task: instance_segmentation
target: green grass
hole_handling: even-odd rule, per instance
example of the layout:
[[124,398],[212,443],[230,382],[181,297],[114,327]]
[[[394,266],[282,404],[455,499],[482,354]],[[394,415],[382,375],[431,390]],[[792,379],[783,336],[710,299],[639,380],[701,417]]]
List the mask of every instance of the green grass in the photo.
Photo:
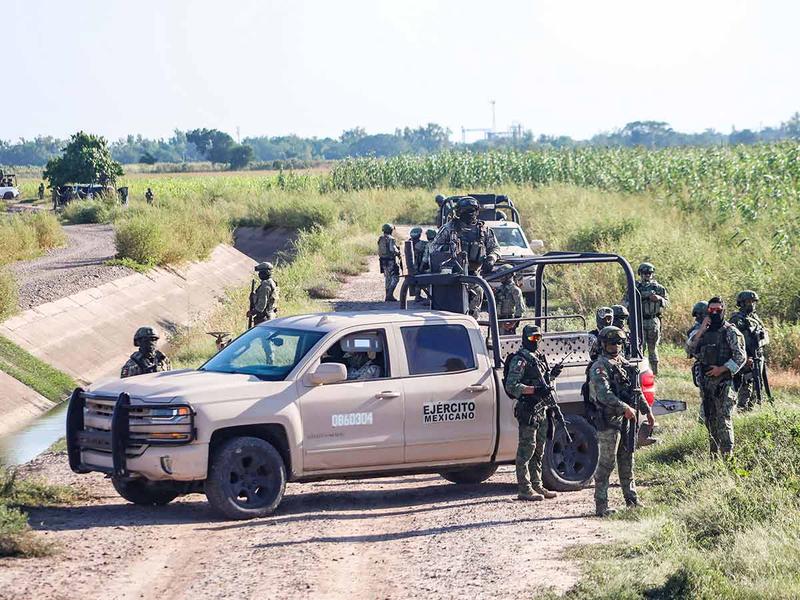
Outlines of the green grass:
[[686,413],[661,418],[660,444],[637,452],[637,479],[646,509],[626,513],[608,523],[613,543],[574,549],[569,553],[584,564],[584,577],[565,597],[572,599],[606,599],[739,598],[743,599],[800,597],[800,395],[795,391],[777,391],[775,406],[764,406],[752,414],[737,415],[734,423],[736,440],[733,464],[709,459],[706,429],[697,422],[697,393],[686,372],[686,364],[677,349],[667,348],[660,383],[663,397],[689,399],[692,405]]
[[12,377],[30,387],[46,398],[54,402],[59,402],[66,398],[77,385],[71,377],[43,362],[4,337],[0,336],[0,369]]
[[34,479],[20,479],[14,470],[1,470],[0,475],[0,557],[13,556],[41,556],[51,553],[53,548],[30,529],[26,516],[22,509],[37,506],[71,503],[78,499],[80,494],[65,486],[58,486]]

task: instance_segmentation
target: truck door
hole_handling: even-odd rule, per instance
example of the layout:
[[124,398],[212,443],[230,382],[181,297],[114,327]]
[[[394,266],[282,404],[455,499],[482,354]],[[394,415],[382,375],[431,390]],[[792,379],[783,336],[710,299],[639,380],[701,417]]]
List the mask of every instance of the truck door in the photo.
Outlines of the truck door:
[[495,425],[495,389],[492,372],[486,355],[474,353],[481,342],[478,329],[469,329],[461,324],[398,325],[404,355],[405,431],[405,463],[449,461],[484,461],[492,454]]
[[304,433],[304,471],[313,471],[401,464],[403,460],[403,395],[401,380],[394,378],[394,358],[391,354],[393,332],[380,328],[353,332],[349,331],[328,347],[319,359],[311,363],[311,371],[321,362],[339,362],[346,365],[348,372],[348,380],[340,383],[312,386],[300,378],[299,401]]

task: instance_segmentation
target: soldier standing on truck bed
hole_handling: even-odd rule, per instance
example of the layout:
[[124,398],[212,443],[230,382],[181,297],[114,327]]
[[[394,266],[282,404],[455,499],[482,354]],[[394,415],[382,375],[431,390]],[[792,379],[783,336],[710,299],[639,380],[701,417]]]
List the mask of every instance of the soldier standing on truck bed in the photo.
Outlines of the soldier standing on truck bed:
[[378,240],[378,251],[380,271],[384,276],[385,286],[385,296],[384,301],[398,301],[394,294],[395,289],[399,282],[400,272],[400,266],[399,262],[400,252],[396,241],[392,234],[394,230],[394,226],[386,222],[382,227],[382,234]]
[[[668,308],[669,300],[666,288],[657,282],[654,277],[655,268],[651,263],[645,262],[639,265],[637,272],[640,277],[640,281],[636,282],[636,287],[640,294],[642,307],[642,318],[644,338],[647,348],[649,362],[654,375],[658,374],[658,346],[660,339],[661,325],[660,318],[664,309]],[[627,306],[627,297],[622,303]]]
[[623,348],[626,337],[621,329],[611,326],[600,330],[599,338],[602,349],[601,356],[590,366],[589,394],[592,409],[590,417],[597,430],[599,451],[598,467],[595,476],[595,515],[604,517],[614,513],[608,506],[608,494],[609,478],[616,462],[621,487],[626,504],[630,509],[641,506],[636,490],[634,476],[634,448],[628,448],[622,432],[625,427],[625,420],[635,422],[638,418],[638,412],[645,414],[651,431],[655,424],[653,413],[638,386],[638,373],[634,365],[623,356]]
[[134,335],[133,344],[140,349],[133,353],[122,368],[120,378],[124,378],[144,374],[171,370],[171,364],[169,359],[163,353],[156,349],[156,344],[159,338],[153,327],[145,326],[137,329]]
[[534,325],[527,325],[523,328],[521,349],[507,358],[508,365],[504,379],[504,386],[508,395],[516,399],[514,413],[519,425],[519,440],[516,458],[516,471],[518,486],[518,496],[519,500],[534,501],[554,498],[558,495],[542,486],[542,460],[548,430],[547,413],[544,400],[552,391],[549,382],[560,374],[562,368],[558,365],[551,370],[548,365],[544,353],[538,350],[538,345],[542,337],[541,329]]
[[731,316],[730,321],[744,336],[747,361],[737,376],[736,382],[738,387],[737,404],[739,410],[746,411],[751,410],[756,403],[761,404],[763,394],[770,395],[764,353],[764,349],[769,343],[769,336],[762,321],[755,311],[756,305],[759,300],[757,293],[751,290],[744,290],[737,295],[736,302],[739,310]]
[[[469,275],[491,272],[500,255],[500,249],[493,232],[484,222],[478,220],[479,204],[473,197],[463,197],[458,202],[454,217],[442,226],[433,242],[433,252],[449,252],[465,256],[466,270]],[[477,318],[483,302],[483,289],[476,285],[472,285],[468,287],[469,301],[469,314]]]
[[526,310],[526,307],[521,289],[515,284],[514,277],[515,274],[509,272],[513,267],[510,265],[503,265],[500,269],[507,273],[502,279],[502,285],[495,290],[498,317],[501,321],[501,327],[503,335],[508,335],[515,334],[519,325],[519,320],[506,320],[509,319],[520,319]]
[[699,366],[697,370],[705,418],[705,423],[709,433],[710,449],[712,456],[721,454],[725,459],[732,456],[734,444],[734,434],[732,418],[735,401],[733,386],[733,378],[746,363],[745,343],[741,332],[733,325],[725,321],[724,316],[725,305],[722,299],[715,296],[708,301],[707,314],[702,323],[691,335],[687,343],[687,352],[698,360]]
[[275,318],[277,312],[278,292],[278,287],[276,283],[272,278],[274,266],[269,262],[263,262],[256,265],[254,269],[258,274],[260,281],[259,285],[252,294],[250,306],[247,316],[252,317],[254,326],[271,319]]

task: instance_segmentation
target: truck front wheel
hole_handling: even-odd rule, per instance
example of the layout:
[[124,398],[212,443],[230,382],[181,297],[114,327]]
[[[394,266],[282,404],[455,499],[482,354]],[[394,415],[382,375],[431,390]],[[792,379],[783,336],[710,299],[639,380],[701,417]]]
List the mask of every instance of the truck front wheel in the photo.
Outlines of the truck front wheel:
[[140,479],[125,480],[114,477],[112,480],[112,485],[120,496],[126,500],[138,505],[159,506],[167,504],[176,498],[180,493],[171,482],[151,481]]
[[597,432],[583,417],[576,415],[569,415],[565,417],[572,440],[571,444],[567,439],[563,427],[557,426],[553,440],[547,442],[543,459],[542,477],[544,485],[549,489],[556,491],[576,491],[585,487],[589,484],[597,468],[599,456]]
[[474,466],[456,470],[443,472],[439,474],[448,481],[458,484],[477,484],[483,482],[494,474],[498,468],[497,464],[490,464]]
[[205,483],[205,491],[208,501],[214,509],[228,518],[239,520],[266,516],[274,512],[281,501],[285,491],[286,481],[286,469],[282,458],[274,446],[262,439],[253,437],[239,437],[228,440],[216,449],[212,457],[208,477]]

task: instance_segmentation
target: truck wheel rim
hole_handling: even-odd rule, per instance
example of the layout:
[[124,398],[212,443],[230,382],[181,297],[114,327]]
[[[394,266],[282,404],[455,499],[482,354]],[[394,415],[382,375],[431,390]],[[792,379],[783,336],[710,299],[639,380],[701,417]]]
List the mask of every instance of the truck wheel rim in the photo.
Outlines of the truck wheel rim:
[[571,430],[572,442],[568,442],[562,428],[555,434],[552,444],[552,463],[560,478],[569,481],[583,481],[590,476],[594,462],[588,441],[581,431]]
[[270,504],[273,500],[278,483],[277,475],[273,470],[265,456],[258,452],[244,452],[237,454],[230,468],[226,480],[227,493],[234,503],[243,508],[254,509],[261,508]]

